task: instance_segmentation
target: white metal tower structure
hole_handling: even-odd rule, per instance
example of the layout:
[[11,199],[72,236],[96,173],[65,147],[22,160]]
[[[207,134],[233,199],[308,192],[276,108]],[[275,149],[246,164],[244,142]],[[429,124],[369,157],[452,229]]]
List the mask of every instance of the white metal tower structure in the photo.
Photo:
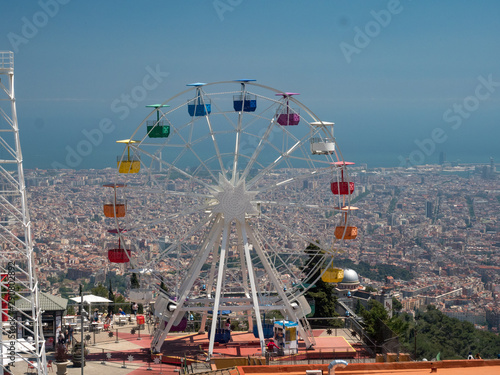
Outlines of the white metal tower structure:
[[[41,322],[41,312],[38,296],[38,285],[35,272],[30,219],[28,209],[18,125],[14,89],[14,53],[9,51],[0,51],[0,259],[2,314],[1,359],[0,374],[6,373],[5,369],[18,367],[24,362],[30,361],[38,374],[47,374],[45,347]],[[23,335],[33,338],[32,342],[20,339]],[[31,306],[27,309],[19,307],[20,305]]]

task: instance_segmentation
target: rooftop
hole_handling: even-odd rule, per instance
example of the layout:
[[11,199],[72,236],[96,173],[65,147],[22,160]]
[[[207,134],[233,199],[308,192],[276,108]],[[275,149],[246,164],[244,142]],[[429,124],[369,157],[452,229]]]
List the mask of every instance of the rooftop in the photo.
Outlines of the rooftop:
[[[487,375],[498,375],[500,372],[500,360],[450,360],[448,361],[426,362],[405,362],[383,363],[353,363],[343,368],[336,368],[334,373],[344,375],[371,374],[398,374],[413,375],[428,374],[435,371],[437,374],[454,375],[476,374]],[[307,370],[322,370],[323,374],[328,374],[328,364],[312,364],[310,365],[256,366],[242,366],[238,367],[239,375],[253,374],[266,375],[266,374],[273,375],[277,373],[292,375],[305,374]]]

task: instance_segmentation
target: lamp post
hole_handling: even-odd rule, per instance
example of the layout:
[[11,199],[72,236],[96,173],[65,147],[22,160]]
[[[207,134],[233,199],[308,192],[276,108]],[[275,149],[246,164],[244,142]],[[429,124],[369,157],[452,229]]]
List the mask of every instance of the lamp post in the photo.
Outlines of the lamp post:
[[84,320],[83,299],[83,294],[82,285],[80,285],[80,313],[81,333],[81,374],[83,375],[84,373],[84,350],[83,346],[84,334]]
[[417,322],[415,318],[414,335],[414,359],[416,362],[417,358]]

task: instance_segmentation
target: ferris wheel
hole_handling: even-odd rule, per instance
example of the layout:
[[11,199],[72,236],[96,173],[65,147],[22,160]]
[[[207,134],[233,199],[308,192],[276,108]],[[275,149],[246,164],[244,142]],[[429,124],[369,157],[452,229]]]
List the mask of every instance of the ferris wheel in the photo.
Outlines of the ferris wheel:
[[152,273],[164,286],[155,304],[155,313],[162,319],[152,343],[153,349],[159,350],[168,332],[184,329],[189,313],[201,314],[201,332],[211,316],[209,355],[212,355],[218,329],[217,317],[223,311],[230,311],[248,322],[248,328],[255,331],[263,348],[266,331],[265,312],[278,309],[286,319],[298,322],[298,332],[308,347],[315,343],[305,316],[312,311],[304,295],[321,276],[325,280],[335,280],[332,255],[342,248],[344,241],[355,238],[358,231],[351,221],[350,199],[354,187],[333,134],[333,123],[320,120],[311,110],[297,100],[297,93],[284,92],[246,80],[188,84],[189,88],[160,104],[154,104],[149,114],[128,139],[119,141],[126,146],[117,161],[117,182],[110,184],[107,220],[115,238],[114,247],[107,251],[110,262],[127,264],[134,272]]

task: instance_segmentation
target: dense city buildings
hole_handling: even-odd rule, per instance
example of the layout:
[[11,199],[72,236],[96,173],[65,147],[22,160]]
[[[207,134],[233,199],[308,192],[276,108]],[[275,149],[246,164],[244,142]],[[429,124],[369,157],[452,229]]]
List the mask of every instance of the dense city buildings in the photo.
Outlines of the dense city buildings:
[[[335,258],[338,262],[349,260],[355,264],[368,263],[375,272],[383,265],[391,265],[412,273],[412,278],[404,280],[390,274],[371,279],[359,272],[360,288],[369,287],[376,290],[375,294],[385,293],[400,300],[404,311],[412,312],[431,303],[449,316],[474,323],[478,327],[495,331],[500,329],[500,196],[500,183],[494,165],[463,165],[452,167],[444,161],[442,165],[429,165],[412,168],[377,169],[371,170],[361,167],[351,168],[351,176],[356,183],[355,204],[358,208],[351,221],[358,227],[358,239],[339,244],[339,251]],[[111,169],[99,170],[29,170],[26,174],[31,214],[33,223],[38,274],[42,290],[58,295],[62,287],[76,294],[80,278],[103,281],[107,272],[124,273],[123,265],[108,263],[106,250],[113,240],[107,232],[112,223],[103,217],[103,203],[108,193],[102,185],[115,179],[116,171]],[[137,245],[153,258],[169,239],[165,237],[152,241],[143,241]],[[277,231],[270,230],[264,233],[271,245],[286,248],[292,245]],[[335,227],[329,223],[330,217],[307,217],[323,224],[313,226],[328,231]],[[150,204],[152,198],[145,192],[134,200],[134,205]],[[159,212],[144,212],[144,221],[152,221],[168,213]],[[178,179],[170,182],[169,190],[183,189],[184,180]],[[172,213],[181,208],[181,204],[173,197],[168,209]],[[190,246],[195,246],[200,239],[195,236],[189,239]],[[286,218],[302,225],[303,217]],[[66,283],[53,282],[65,273]],[[168,268],[172,264],[160,261],[158,266]],[[302,181],[300,185],[304,189],[308,182]],[[188,261],[179,259],[181,267]],[[151,231],[153,237],[155,232],[154,226]]]

